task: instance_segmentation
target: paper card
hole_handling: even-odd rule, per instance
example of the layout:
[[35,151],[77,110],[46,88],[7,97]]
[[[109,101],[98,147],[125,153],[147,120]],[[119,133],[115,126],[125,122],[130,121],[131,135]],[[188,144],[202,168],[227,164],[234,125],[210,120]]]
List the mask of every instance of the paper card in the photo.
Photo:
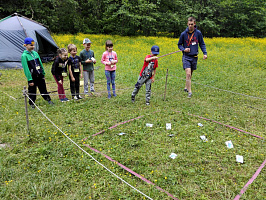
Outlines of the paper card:
[[236,156],[236,161],[240,163],[243,163],[243,156],[237,155]]
[[147,123],[146,122],[146,126],[149,127],[153,127],[153,124]]
[[233,148],[233,143],[232,145],[231,139],[230,141],[226,141],[225,143],[228,149],[229,147],[229,149]]
[[199,137],[205,142],[209,141],[208,140],[205,135]]
[[119,135],[123,135],[127,133],[122,133],[124,132],[117,134]]
[[169,130],[171,129],[171,123],[166,123],[166,129]]
[[198,122],[198,126],[203,127],[203,124],[199,123]]
[[177,154],[173,153],[171,153],[169,157],[173,159],[175,159],[177,156]]
[[167,135],[170,137],[174,137],[174,134],[169,134],[171,135]]

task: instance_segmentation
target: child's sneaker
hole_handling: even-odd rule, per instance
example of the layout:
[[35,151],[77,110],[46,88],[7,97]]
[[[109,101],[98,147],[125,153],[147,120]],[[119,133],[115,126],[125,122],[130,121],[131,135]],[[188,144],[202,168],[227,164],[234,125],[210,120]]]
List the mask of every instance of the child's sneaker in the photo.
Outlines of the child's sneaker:
[[133,104],[135,101],[135,96],[131,96],[131,100]]
[[70,100],[67,98],[64,99],[66,102]]
[[185,88],[184,91],[187,92],[189,91]]
[[79,95],[76,97],[79,99],[84,99]]
[[61,102],[66,102],[66,100],[64,99],[60,99]]
[[109,92],[108,94],[108,99],[112,98],[111,97],[111,94]]
[[149,105],[151,104],[148,102],[146,102],[147,107]]
[[188,98],[191,98],[192,97],[192,93],[188,93]]
[[53,105],[55,104],[50,100],[49,99],[48,104]]
[[78,98],[79,97],[75,96],[71,98],[74,100],[78,100]]
[[117,96],[116,92],[113,92],[113,96],[116,97]]

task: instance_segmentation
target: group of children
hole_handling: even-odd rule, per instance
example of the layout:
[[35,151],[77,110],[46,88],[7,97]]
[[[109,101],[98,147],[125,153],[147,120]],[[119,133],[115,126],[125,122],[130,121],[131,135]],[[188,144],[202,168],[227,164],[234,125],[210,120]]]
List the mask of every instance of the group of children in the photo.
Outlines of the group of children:
[[[64,77],[69,76],[71,93],[74,100],[82,99],[79,89],[80,87],[80,79],[84,76],[84,92],[85,96],[89,96],[89,88],[88,83],[90,80],[90,94],[93,95],[95,91],[94,86],[94,65],[96,61],[94,53],[91,49],[91,43],[90,39],[86,38],[83,41],[84,49],[80,52],[80,56],[77,55],[77,47],[73,44],[69,44],[67,49],[64,48],[58,49],[58,54],[53,63],[51,71],[54,78],[58,86],[58,92],[60,101],[63,102],[69,101],[65,94],[63,83]],[[32,108],[35,107],[33,103],[36,99],[36,87],[38,87],[43,98],[48,101],[49,104],[53,104],[46,88],[45,77],[45,72],[40,58],[37,52],[34,51],[35,43],[33,39],[28,36],[24,41],[24,45],[26,48],[21,57],[23,69],[28,81],[29,103]],[[154,82],[155,71],[158,66],[158,57],[156,57],[159,53],[159,47],[154,45],[151,49],[151,54],[146,56],[137,82],[131,96],[131,99],[134,104],[135,100],[135,97],[143,84],[146,83],[146,105],[149,105],[151,93],[151,83]],[[102,54],[101,63],[105,65],[105,72],[107,83],[108,98],[111,99],[111,89],[110,85],[112,84],[112,93],[115,98],[117,96],[115,87],[116,67],[118,61],[117,54],[113,49],[113,44],[111,40],[107,40],[105,45],[106,51]],[[68,58],[68,53],[70,54]]]

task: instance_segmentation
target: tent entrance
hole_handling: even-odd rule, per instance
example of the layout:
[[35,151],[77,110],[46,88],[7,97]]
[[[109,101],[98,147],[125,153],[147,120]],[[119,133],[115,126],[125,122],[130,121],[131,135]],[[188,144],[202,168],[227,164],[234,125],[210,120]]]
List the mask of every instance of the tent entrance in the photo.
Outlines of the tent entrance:
[[41,58],[42,62],[48,62],[54,59],[56,55],[55,51],[56,53],[57,51],[57,47],[54,46],[50,43],[37,32],[34,33],[36,33],[36,37],[38,42],[39,49],[38,52]]

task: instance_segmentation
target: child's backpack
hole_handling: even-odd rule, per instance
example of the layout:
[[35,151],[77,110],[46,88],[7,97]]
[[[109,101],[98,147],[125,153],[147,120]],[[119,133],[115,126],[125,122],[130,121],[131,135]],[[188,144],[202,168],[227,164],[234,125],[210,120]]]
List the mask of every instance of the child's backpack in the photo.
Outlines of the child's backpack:
[[143,70],[142,75],[143,76],[149,78],[153,77],[152,76],[153,69],[154,65],[154,62],[150,62],[147,67]]

